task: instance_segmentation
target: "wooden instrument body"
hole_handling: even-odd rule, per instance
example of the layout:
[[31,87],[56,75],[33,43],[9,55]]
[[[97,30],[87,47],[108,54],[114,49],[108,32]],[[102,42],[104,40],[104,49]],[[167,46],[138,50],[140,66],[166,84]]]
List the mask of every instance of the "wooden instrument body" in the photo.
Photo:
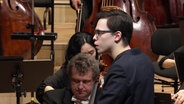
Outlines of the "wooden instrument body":
[[[11,37],[12,33],[15,32],[21,32],[19,33],[28,32],[32,32],[31,28],[28,26],[32,25],[35,27],[33,27],[35,32],[38,32],[43,29],[42,25],[38,17],[34,11],[34,9],[32,12],[32,9],[30,5],[31,4],[27,2],[22,0],[2,0],[3,2],[1,3],[0,10],[0,48],[0,54],[3,56],[22,56],[27,59],[31,57],[31,44],[30,40],[13,40]],[[41,46],[43,41],[36,41],[35,44],[34,53],[36,54],[39,50]],[[34,13],[34,18],[32,18],[32,13]]]

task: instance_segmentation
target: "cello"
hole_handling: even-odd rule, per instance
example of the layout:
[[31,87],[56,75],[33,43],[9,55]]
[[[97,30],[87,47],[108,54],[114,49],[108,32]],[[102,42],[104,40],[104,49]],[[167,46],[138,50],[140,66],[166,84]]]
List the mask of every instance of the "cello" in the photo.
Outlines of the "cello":
[[[38,32],[43,29],[42,25],[38,17],[34,12],[34,18],[32,18],[32,14],[33,12],[29,2],[25,0],[2,0],[2,2],[0,8],[0,16],[1,14],[0,23],[0,55],[3,56],[23,56],[24,59],[30,59],[31,57],[31,44],[29,40],[14,40],[11,38],[11,34],[14,32],[32,32],[32,31],[29,26],[30,24],[35,23],[34,26],[34,31],[37,32]],[[34,54],[36,54],[39,50],[41,46],[43,41],[41,40],[37,41],[34,44],[35,49],[34,50]]]
[[[130,45],[133,48],[138,47],[152,60],[157,60],[158,56],[152,52],[151,47],[151,37],[152,33],[156,30],[156,25],[155,27],[154,21],[151,15],[150,15],[142,9],[140,8],[139,1],[137,0],[93,0],[93,10],[91,15],[88,20],[86,20],[84,27],[84,31],[85,31],[89,32],[93,34],[95,27],[97,21],[96,16],[99,11],[105,9],[109,7],[119,7],[125,12],[129,14],[133,19],[133,32],[132,39]],[[110,63],[112,62],[107,62]],[[106,62],[106,59],[105,60]]]

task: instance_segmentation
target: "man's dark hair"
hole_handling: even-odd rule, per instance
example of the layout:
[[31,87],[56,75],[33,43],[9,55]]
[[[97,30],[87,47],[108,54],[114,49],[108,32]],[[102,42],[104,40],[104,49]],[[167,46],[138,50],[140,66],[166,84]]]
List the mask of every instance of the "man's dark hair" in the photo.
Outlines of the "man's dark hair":
[[108,19],[107,21],[107,25],[110,30],[114,32],[119,31],[122,33],[122,39],[124,40],[124,44],[126,45],[130,44],[131,36],[132,38],[133,26],[133,22],[132,17],[128,15],[128,14],[123,11],[119,9],[113,9],[111,10],[107,10],[101,11],[98,15],[98,19],[106,18]]

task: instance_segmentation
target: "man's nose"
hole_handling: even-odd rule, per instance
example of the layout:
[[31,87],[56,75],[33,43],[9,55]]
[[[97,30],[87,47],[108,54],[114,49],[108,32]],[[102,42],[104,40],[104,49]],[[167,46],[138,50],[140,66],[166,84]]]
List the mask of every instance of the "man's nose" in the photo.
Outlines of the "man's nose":
[[97,35],[95,34],[94,33],[93,40],[97,40]]
[[80,90],[81,89],[84,87],[84,83],[81,81],[78,86]]

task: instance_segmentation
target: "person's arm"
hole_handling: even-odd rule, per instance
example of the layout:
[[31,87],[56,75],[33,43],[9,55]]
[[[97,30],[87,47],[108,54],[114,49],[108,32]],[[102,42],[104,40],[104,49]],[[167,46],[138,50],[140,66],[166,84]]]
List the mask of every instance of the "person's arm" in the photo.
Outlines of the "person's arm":
[[175,62],[173,54],[169,55],[171,56],[166,56],[162,58],[159,62],[159,67],[162,69],[171,68],[175,66]]
[[57,104],[55,103],[60,104],[64,104],[62,103],[63,99],[64,96],[66,94],[64,93],[66,89],[64,88],[62,89],[58,89],[50,91],[48,91],[44,94],[43,99],[43,103],[41,104]]
[[46,86],[44,90],[44,92],[51,91],[49,90],[53,90],[55,89],[51,86]]
[[[44,79],[44,83],[45,83],[47,88],[49,88],[53,89],[51,88],[56,89],[61,88],[68,87],[69,83],[69,79],[67,74],[66,67],[64,67],[59,70],[53,75],[49,77],[45,80]],[[46,89],[43,90],[48,91]]]
[[170,68],[175,66],[175,60],[173,59],[167,59],[163,62],[162,67],[165,68]]
[[73,9],[78,10],[80,5],[82,4],[81,0],[70,0],[70,4]]
[[36,97],[39,102],[41,103],[43,101],[42,96],[43,98],[44,93],[50,90],[58,89],[59,88],[63,88],[67,86],[68,84],[69,86],[69,82],[66,81],[68,81],[67,77],[68,79],[67,75],[66,70],[65,68],[62,68],[59,70],[53,75],[49,77],[42,82],[37,89],[36,93]]

